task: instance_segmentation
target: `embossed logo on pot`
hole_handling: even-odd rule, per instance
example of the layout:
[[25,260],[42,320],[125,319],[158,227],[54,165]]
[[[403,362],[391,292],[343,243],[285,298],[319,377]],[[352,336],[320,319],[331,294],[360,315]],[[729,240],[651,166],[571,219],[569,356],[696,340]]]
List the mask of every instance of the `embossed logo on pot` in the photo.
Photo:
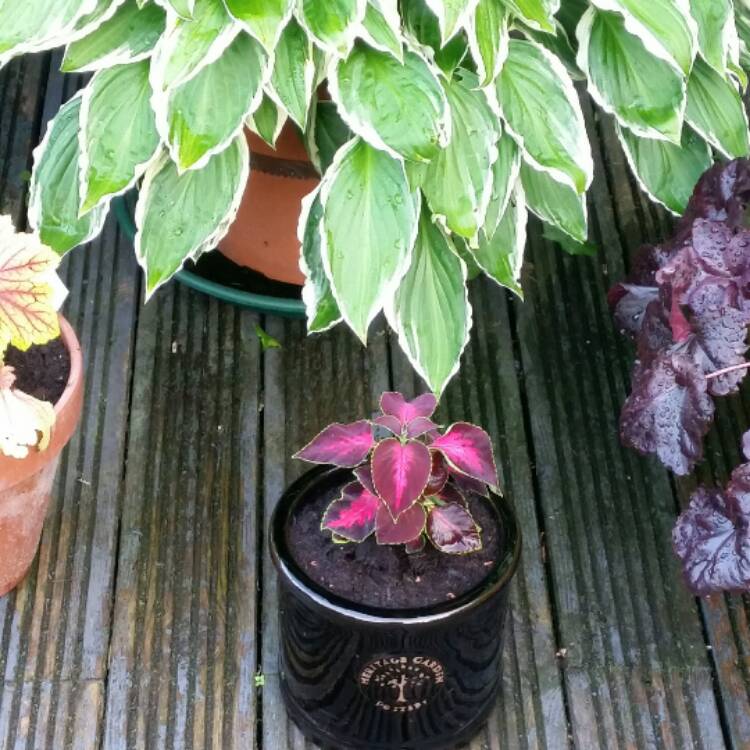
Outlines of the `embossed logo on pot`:
[[440,688],[445,684],[445,671],[443,665],[436,659],[424,656],[400,656],[398,657],[385,657],[371,661],[364,666],[359,675],[359,684],[364,692],[377,707],[385,711],[403,713],[416,711],[426,706]]

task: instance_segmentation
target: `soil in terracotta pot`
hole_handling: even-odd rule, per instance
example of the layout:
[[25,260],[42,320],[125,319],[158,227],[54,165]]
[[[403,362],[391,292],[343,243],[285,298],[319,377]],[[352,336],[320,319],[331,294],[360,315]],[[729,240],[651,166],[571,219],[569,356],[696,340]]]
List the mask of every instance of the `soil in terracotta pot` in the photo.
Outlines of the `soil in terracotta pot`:
[[428,541],[422,553],[408,555],[401,546],[377,545],[373,535],[360,544],[333,544],[329,535],[320,531],[321,518],[327,505],[340,494],[340,488],[333,488],[328,492],[300,506],[287,528],[287,543],[293,558],[311,579],[329,591],[352,602],[385,609],[406,609],[430,606],[452,600],[471,590],[482,581],[505,551],[501,530],[486,500],[477,496],[470,499],[470,507],[476,521],[482,529],[483,549],[470,555],[450,555],[438,552]]
[[5,364],[14,368],[16,376],[15,388],[40,400],[55,404],[60,398],[68,382],[71,364],[69,352],[60,338],[43,345],[33,346],[27,351],[23,352],[13,347],[8,348],[5,357]]

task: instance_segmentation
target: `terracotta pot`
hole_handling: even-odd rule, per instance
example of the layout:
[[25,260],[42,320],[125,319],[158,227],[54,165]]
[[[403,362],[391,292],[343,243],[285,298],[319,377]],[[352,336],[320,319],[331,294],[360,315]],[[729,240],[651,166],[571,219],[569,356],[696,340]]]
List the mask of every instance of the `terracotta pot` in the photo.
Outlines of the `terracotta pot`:
[[20,460],[0,455],[0,597],[15,588],[26,575],[36,554],[44,521],[50,502],[51,492],[60,455],[75,431],[82,411],[83,393],[83,366],[80,345],[71,326],[61,317],[61,337],[70,354],[71,368],[67,385],[55,408],[56,419],[48,449],[44,452],[34,451],[26,458]]
[[220,252],[239,265],[249,267],[272,279],[293,284],[303,285],[304,278],[299,268],[299,243],[297,237],[297,228],[302,198],[314,189],[319,182],[319,178],[293,125],[288,121],[280,134],[275,151],[251,131],[245,131],[251,151],[251,174],[236,219],[227,235],[219,245]]

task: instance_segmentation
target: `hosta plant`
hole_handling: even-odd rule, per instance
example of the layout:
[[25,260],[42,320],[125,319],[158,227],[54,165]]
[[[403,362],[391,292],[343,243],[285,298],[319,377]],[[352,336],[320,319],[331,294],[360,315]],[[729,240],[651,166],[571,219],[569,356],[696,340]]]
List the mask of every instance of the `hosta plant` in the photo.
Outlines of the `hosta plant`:
[[94,73],[86,88],[65,104],[49,126],[34,159],[29,218],[44,242],[62,254],[99,233],[112,198],[138,184],[136,252],[145,273],[148,297],[186,262],[215,246],[232,223],[250,170],[245,126],[273,144],[287,119],[299,129],[323,183],[304,203],[299,229],[309,331],[320,332],[343,320],[365,342],[370,323],[382,309],[414,367],[438,395],[456,371],[473,321],[466,290],[467,274],[481,272],[519,295],[528,211],[554,227],[565,248],[580,253],[587,235],[586,192],[593,177],[593,161],[574,81],[579,78],[602,109],[615,117],[618,135],[637,178],[649,194],[675,212],[683,211],[692,186],[716,153],[734,158],[748,152],[748,127],[739,92],[746,79],[739,63],[748,55],[737,33],[747,34],[747,8],[727,0],[302,0],[0,0],[0,64],[19,54],[65,45],[62,70]]
[[60,332],[57,312],[67,292],[56,274],[59,256],[40,242],[36,235],[16,232],[10,216],[0,216],[0,454],[20,459],[26,457],[31,449],[46,450],[55,420],[53,405],[35,398],[15,388],[14,368],[4,364],[3,358],[10,345],[25,352],[30,346],[44,344],[58,337]]
[[294,456],[308,462],[333,465],[352,469],[352,481],[344,486],[339,497],[329,504],[320,525],[337,543],[360,543],[374,534],[377,544],[404,545],[407,552],[420,552],[428,539],[439,551],[454,554],[472,553],[482,548],[481,531],[469,509],[468,498],[472,493],[489,497],[488,488],[497,489],[498,479],[490,438],[482,429],[464,422],[455,423],[443,431],[431,418],[436,407],[436,398],[431,394],[424,394],[408,402],[400,393],[386,391],[380,399],[381,414],[372,419],[346,424],[333,423]]

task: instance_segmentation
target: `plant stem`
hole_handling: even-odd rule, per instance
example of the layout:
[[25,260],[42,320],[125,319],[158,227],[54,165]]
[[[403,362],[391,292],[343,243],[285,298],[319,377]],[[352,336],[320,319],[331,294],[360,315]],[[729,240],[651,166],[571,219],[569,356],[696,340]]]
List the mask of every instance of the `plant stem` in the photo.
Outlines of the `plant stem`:
[[739,370],[746,369],[750,368],[750,362],[744,362],[739,364],[727,367],[710,373],[705,376],[706,380],[708,380],[719,377],[723,375],[731,373]]

